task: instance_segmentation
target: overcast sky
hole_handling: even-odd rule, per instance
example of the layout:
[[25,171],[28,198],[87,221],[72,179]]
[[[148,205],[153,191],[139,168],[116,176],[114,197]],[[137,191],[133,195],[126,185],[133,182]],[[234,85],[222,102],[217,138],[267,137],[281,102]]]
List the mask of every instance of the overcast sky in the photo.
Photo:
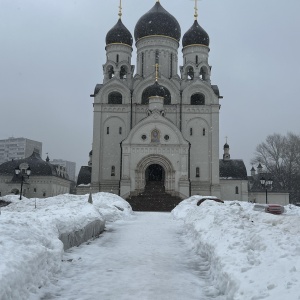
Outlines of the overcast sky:
[[[87,165],[88,153],[92,148],[93,99],[88,96],[93,93],[95,84],[103,82],[102,66],[105,62],[105,35],[118,20],[118,0],[0,0],[0,140],[11,136],[28,138],[43,142],[43,159],[48,151],[50,159],[59,158],[77,162],[77,173],[81,165]],[[210,35],[210,58],[209,62],[212,67],[212,84],[218,85],[222,96],[220,116],[220,156],[227,135],[232,158],[244,159],[249,173],[250,163],[257,144],[265,140],[266,136],[275,132],[285,134],[290,131],[299,134],[300,124],[299,110],[300,106],[299,88],[300,72],[300,0],[204,0],[199,2],[199,23]],[[193,23],[193,0],[161,0],[161,5],[176,17],[181,26],[182,36]],[[123,0],[123,22],[133,34],[135,25],[139,18],[155,4],[156,0]],[[182,55],[179,47],[180,66]],[[132,63],[136,65],[135,56]]]

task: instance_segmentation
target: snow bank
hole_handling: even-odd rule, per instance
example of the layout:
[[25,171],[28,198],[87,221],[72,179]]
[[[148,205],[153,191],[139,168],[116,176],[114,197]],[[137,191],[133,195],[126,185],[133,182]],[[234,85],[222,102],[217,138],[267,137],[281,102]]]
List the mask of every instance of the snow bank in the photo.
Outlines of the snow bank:
[[200,206],[196,205],[202,196],[193,196],[179,204],[172,212],[173,216],[177,219],[183,220],[189,240],[198,254],[207,259],[208,263],[207,273],[212,281],[214,287],[206,292],[213,296],[220,294],[226,295],[229,300],[262,299],[280,300],[285,299],[293,300],[300,299],[300,241],[299,237],[300,231],[300,208],[293,206],[285,206],[286,213],[282,215],[273,215],[253,210],[253,204],[249,203],[226,200],[224,204],[213,201],[205,201]]
[[87,235],[87,230],[90,230],[92,234],[96,234],[95,228],[102,231],[106,220],[115,220],[128,217],[132,212],[129,204],[118,196],[104,193],[93,194],[93,204],[88,203],[88,195],[78,196],[68,194],[44,199],[27,199],[23,197],[21,201],[15,196],[6,196],[1,199],[12,203],[1,209],[0,222],[0,300],[21,299],[28,299],[29,292],[33,292],[46,283],[53,274],[59,271],[63,252],[63,244],[59,239],[67,239],[67,243],[77,243],[84,240]]

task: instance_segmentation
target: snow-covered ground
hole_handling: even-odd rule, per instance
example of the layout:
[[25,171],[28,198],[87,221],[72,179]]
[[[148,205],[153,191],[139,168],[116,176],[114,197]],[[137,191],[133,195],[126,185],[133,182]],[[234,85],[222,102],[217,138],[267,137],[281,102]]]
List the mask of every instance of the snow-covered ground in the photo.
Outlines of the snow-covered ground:
[[0,300],[15,300],[28,299],[29,295],[36,292],[42,286],[49,282],[50,278],[60,270],[63,251],[63,245],[59,238],[60,234],[78,230],[90,223],[97,220],[104,221],[111,221],[128,217],[132,212],[131,208],[127,202],[115,195],[105,193],[93,194],[93,204],[88,203],[88,196],[61,195],[56,197],[43,199],[28,199],[24,198],[20,201],[17,196],[7,196],[2,198],[3,200],[13,202],[8,206],[1,208],[0,222]]
[[195,250],[209,262],[210,267],[208,272],[215,288],[225,295],[227,299],[242,300],[270,299],[275,300],[300,300],[300,208],[295,206],[285,206],[286,212],[282,215],[275,215],[253,210],[254,204],[227,200],[224,204],[213,201],[205,201],[199,206],[195,205],[201,197],[195,196],[180,203],[172,212],[174,217],[184,221],[187,238]]
[[[216,299],[239,300],[300,300],[300,207],[287,206],[284,215],[273,215],[253,210],[253,204],[226,200],[224,204],[206,200],[199,206],[195,205],[201,197],[196,195],[184,201],[175,208],[172,213],[135,213],[132,217],[132,211],[127,202],[115,195],[100,193],[93,195],[93,204],[88,203],[88,195],[83,196],[65,195],[44,199],[37,199],[35,209],[35,200],[24,198],[21,202],[14,196],[4,198],[14,203],[1,209],[0,222],[0,300],[45,299],[100,299],[92,292],[102,293],[102,299],[173,299]],[[60,233],[77,230],[91,221],[107,220],[107,230],[100,238],[64,252],[62,244],[58,238]]]

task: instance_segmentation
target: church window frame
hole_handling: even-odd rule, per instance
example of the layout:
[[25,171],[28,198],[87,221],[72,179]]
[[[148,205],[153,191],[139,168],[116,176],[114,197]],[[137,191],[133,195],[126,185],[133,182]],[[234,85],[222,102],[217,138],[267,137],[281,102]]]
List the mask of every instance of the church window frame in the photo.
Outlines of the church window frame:
[[196,167],[196,178],[199,178],[200,176],[200,167]]
[[107,66],[107,70],[108,78],[111,79],[115,76],[115,74],[114,67],[112,65],[108,65],[110,66]]
[[123,103],[123,97],[121,93],[117,91],[114,91],[108,94],[108,104],[115,105],[119,105]]
[[111,175],[112,177],[115,176],[116,172],[115,174],[115,166],[112,166],[111,169]]
[[141,53],[141,76],[144,77],[144,64],[145,62],[144,53]]
[[238,195],[239,193],[239,187],[237,185],[235,188],[235,194]]
[[191,95],[190,101],[191,105],[205,105],[205,95],[202,93],[195,93]]
[[122,65],[120,69],[120,79],[127,79],[128,71],[128,67],[126,65]]
[[188,66],[186,70],[187,79],[190,80],[194,80],[195,74],[194,68],[192,66]]

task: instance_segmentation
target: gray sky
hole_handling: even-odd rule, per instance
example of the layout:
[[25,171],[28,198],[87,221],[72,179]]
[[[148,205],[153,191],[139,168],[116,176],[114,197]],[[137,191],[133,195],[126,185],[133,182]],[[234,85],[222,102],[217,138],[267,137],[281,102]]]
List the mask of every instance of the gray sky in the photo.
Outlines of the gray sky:
[[[51,159],[60,158],[77,162],[77,173],[81,165],[86,165],[92,142],[93,102],[89,95],[93,93],[95,84],[102,82],[102,66],[105,62],[105,35],[117,21],[119,0],[0,0],[0,140],[13,136],[33,139],[43,142],[43,159],[48,151]],[[222,153],[226,135],[231,149],[231,158],[243,158],[248,170],[257,144],[263,141],[267,135],[275,132],[285,134],[289,131],[299,134],[300,122],[299,112],[300,46],[300,0],[280,0],[204,0],[199,2],[199,23],[208,33],[211,40],[210,63],[212,67],[212,84],[217,84],[224,98],[221,102],[222,106],[220,113],[220,157]],[[192,0],[161,0],[161,4],[176,17],[181,26],[183,36],[193,23],[194,5]],[[133,34],[135,25],[139,18],[155,4],[156,0],[123,0],[123,22]],[[178,56],[182,56],[180,47]]]

